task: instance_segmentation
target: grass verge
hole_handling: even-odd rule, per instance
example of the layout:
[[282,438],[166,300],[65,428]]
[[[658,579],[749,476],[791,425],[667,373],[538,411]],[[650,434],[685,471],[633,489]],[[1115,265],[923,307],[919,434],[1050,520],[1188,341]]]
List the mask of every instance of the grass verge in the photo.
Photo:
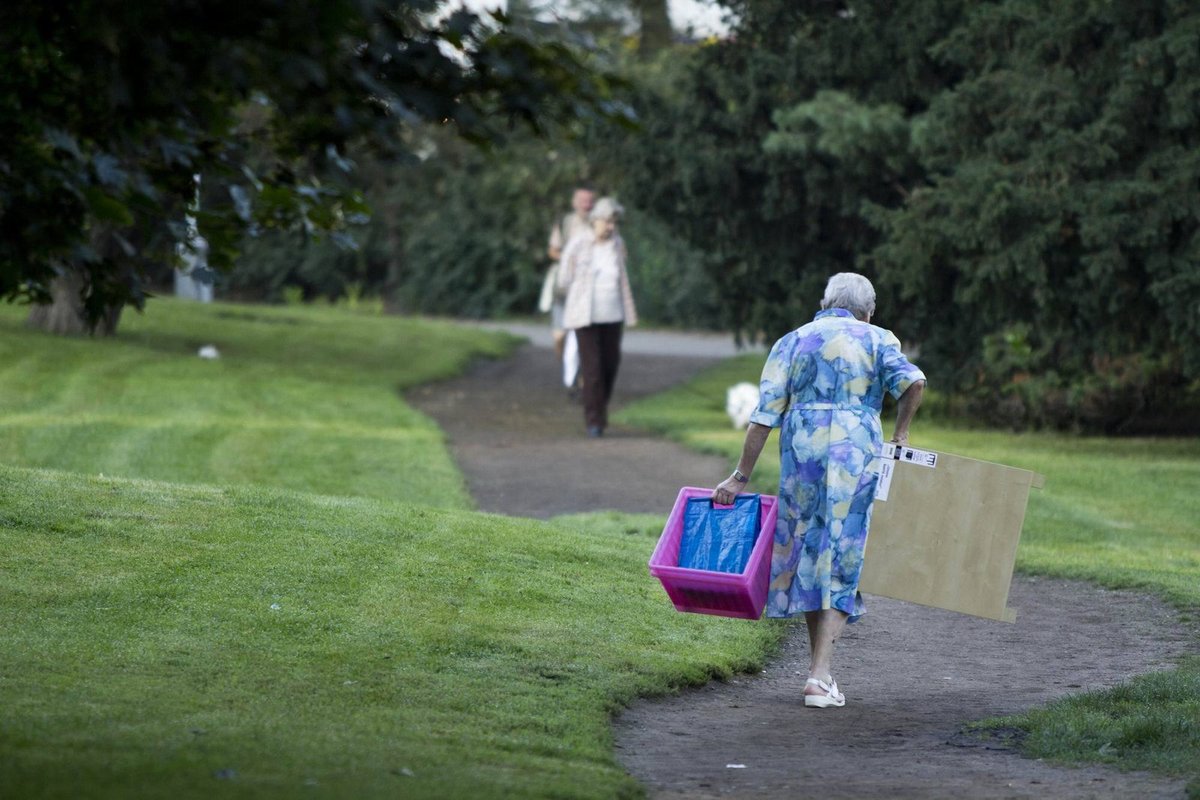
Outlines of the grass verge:
[[[362,315],[332,308],[207,305],[156,298],[143,314],[126,313],[118,336],[111,339],[70,339],[28,330],[23,324],[25,308],[0,303],[0,463],[190,483],[262,485],[321,493],[397,499],[449,507],[468,507],[471,501],[436,425],[398,399],[398,391],[459,373],[471,358],[507,354],[515,338],[414,319]],[[222,355],[217,361],[197,358],[198,347],[213,343]]]
[[[783,628],[677,615],[645,574],[645,560],[662,520],[609,514],[574,517],[552,524],[430,508],[469,506],[469,497],[434,425],[401,402],[398,391],[459,372],[471,357],[506,353],[513,339],[434,323],[350,314],[335,309],[184,304],[164,299],[125,321],[116,340],[82,340],[45,336],[22,327],[23,309],[0,305],[0,642],[0,797],[443,797],[615,797],[640,793],[612,758],[608,716],[631,698],[757,667]],[[217,362],[195,357],[204,343],[221,349]]]
[[0,797],[232,797],[618,797],[640,792],[613,759],[608,716],[629,699],[757,667],[784,627],[677,614],[645,574],[645,559],[661,521],[603,515],[552,524],[362,498],[336,498],[264,488],[203,487],[0,467],[0,737]]
[[[1119,439],[956,429],[917,416],[912,428],[912,444],[1035,470],[1046,476],[1046,488],[1032,493],[1017,559],[1018,569],[1030,573],[1091,581],[1112,588],[1126,588],[1154,592],[1176,605],[1185,620],[1196,623],[1200,605],[1200,439]],[[1022,729],[1023,747],[1028,754],[1063,761],[1100,761],[1125,769],[1152,769],[1189,778],[1189,793],[1200,796],[1200,659],[1186,659],[1177,670],[1139,677],[1111,691],[1080,695],[1019,716],[990,721],[984,727]],[[763,356],[753,354],[724,361],[683,386],[632,405],[620,412],[619,421],[656,431],[697,450],[727,456],[732,467],[741,449],[743,433],[732,428],[724,409],[726,388],[742,380],[757,383]],[[775,494],[779,475],[777,442],[767,446],[751,483],[755,490]]]

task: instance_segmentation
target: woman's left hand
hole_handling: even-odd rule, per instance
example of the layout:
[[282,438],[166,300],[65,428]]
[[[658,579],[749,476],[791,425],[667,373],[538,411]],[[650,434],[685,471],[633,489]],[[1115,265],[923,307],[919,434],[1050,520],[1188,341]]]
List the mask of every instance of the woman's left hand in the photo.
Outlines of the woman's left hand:
[[746,484],[741,482],[737,481],[731,476],[719,485],[714,491],[712,497],[713,502],[720,505],[732,505],[738,494],[744,489]]

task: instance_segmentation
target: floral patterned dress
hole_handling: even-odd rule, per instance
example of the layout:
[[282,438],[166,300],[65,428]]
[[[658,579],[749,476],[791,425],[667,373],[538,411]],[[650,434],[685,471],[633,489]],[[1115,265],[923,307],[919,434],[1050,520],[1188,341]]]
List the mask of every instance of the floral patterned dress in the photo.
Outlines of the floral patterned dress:
[[846,309],[820,311],[813,321],[784,336],[773,347],[764,367],[760,385],[760,402],[750,421],[769,427],[780,427],[781,475],[779,493],[780,508],[773,549],[767,611],[769,617],[789,617],[807,611],[835,608],[849,614],[852,623],[866,611],[858,587],[878,475],[878,458],[883,440],[880,412],[885,390],[897,398],[912,384],[926,376],[901,353],[899,340],[889,331],[858,320]]

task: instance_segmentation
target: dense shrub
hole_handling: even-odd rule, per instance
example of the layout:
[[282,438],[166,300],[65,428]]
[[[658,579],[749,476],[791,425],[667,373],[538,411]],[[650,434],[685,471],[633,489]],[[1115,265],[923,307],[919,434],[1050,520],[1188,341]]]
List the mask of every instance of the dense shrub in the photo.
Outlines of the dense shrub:
[[[443,136],[431,135],[427,159],[408,163],[363,165],[376,179],[368,196],[375,211],[370,222],[355,229],[356,250],[328,239],[270,232],[247,240],[236,272],[222,279],[223,292],[234,297],[278,302],[287,287],[299,287],[305,299],[335,299],[355,290],[383,297],[393,311],[482,318],[533,314],[548,261],[546,247],[552,222],[568,211],[572,187],[596,172],[582,152],[566,142],[554,147],[530,137],[515,137],[505,147],[483,152]],[[629,248],[631,280],[642,318],[650,324],[711,328],[721,325],[716,292],[704,267],[704,255],[690,247],[670,227],[628,203],[621,230]],[[591,181],[600,192],[610,191],[610,181]]]
[[613,162],[633,165],[626,185],[703,253],[729,323],[750,336],[769,340],[810,317],[829,273],[854,268],[873,278],[880,295],[877,321],[920,345],[922,366],[948,398],[946,406],[981,422],[1111,432],[1191,430],[1200,393],[1200,153],[1200,9],[1179,0],[1154,0],[1140,4],[1017,0],[965,3],[954,0],[861,0],[852,4],[779,0],[730,0],[740,16],[735,35],[663,64],[665,79],[643,83],[638,98],[646,135],[617,141],[608,154]]

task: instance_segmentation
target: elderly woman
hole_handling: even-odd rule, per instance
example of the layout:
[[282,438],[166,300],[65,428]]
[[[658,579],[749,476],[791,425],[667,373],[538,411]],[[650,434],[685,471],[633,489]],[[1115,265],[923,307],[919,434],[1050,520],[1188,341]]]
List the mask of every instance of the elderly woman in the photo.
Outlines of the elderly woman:
[[867,278],[853,273],[840,273],[829,279],[820,311],[813,320],[779,339],[771,350],[762,373],[759,408],[752,414],[738,467],[713,493],[714,502],[728,504],[743,489],[772,428],[780,426],[781,477],[779,490],[780,512],[775,533],[767,614],[782,619],[804,613],[808,625],[811,665],[803,696],[807,707],[843,707],[845,700],[831,674],[832,649],[846,622],[855,622],[865,611],[858,586],[878,476],[878,459],[883,441],[880,413],[885,390],[899,401],[892,442],[907,443],[909,425],[922,399],[926,376],[902,354],[899,341],[890,331],[869,324],[875,309],[875,291]]
[[607,425],[607,407],[611,398],[620,361],[620,350],[623,327],[636,325],[637,317],[626,269],[627,254],[624,243],[617,231],[617,220],[624,210],[614,199],[605,197],[596,202],[590,213],[591,229],[581,233],[569,242],[563,252],[558,275],[558,284],[566,293],[563,317],[564,327],[575,332],[579,353],[585,421],[589,437],[601,437]]

